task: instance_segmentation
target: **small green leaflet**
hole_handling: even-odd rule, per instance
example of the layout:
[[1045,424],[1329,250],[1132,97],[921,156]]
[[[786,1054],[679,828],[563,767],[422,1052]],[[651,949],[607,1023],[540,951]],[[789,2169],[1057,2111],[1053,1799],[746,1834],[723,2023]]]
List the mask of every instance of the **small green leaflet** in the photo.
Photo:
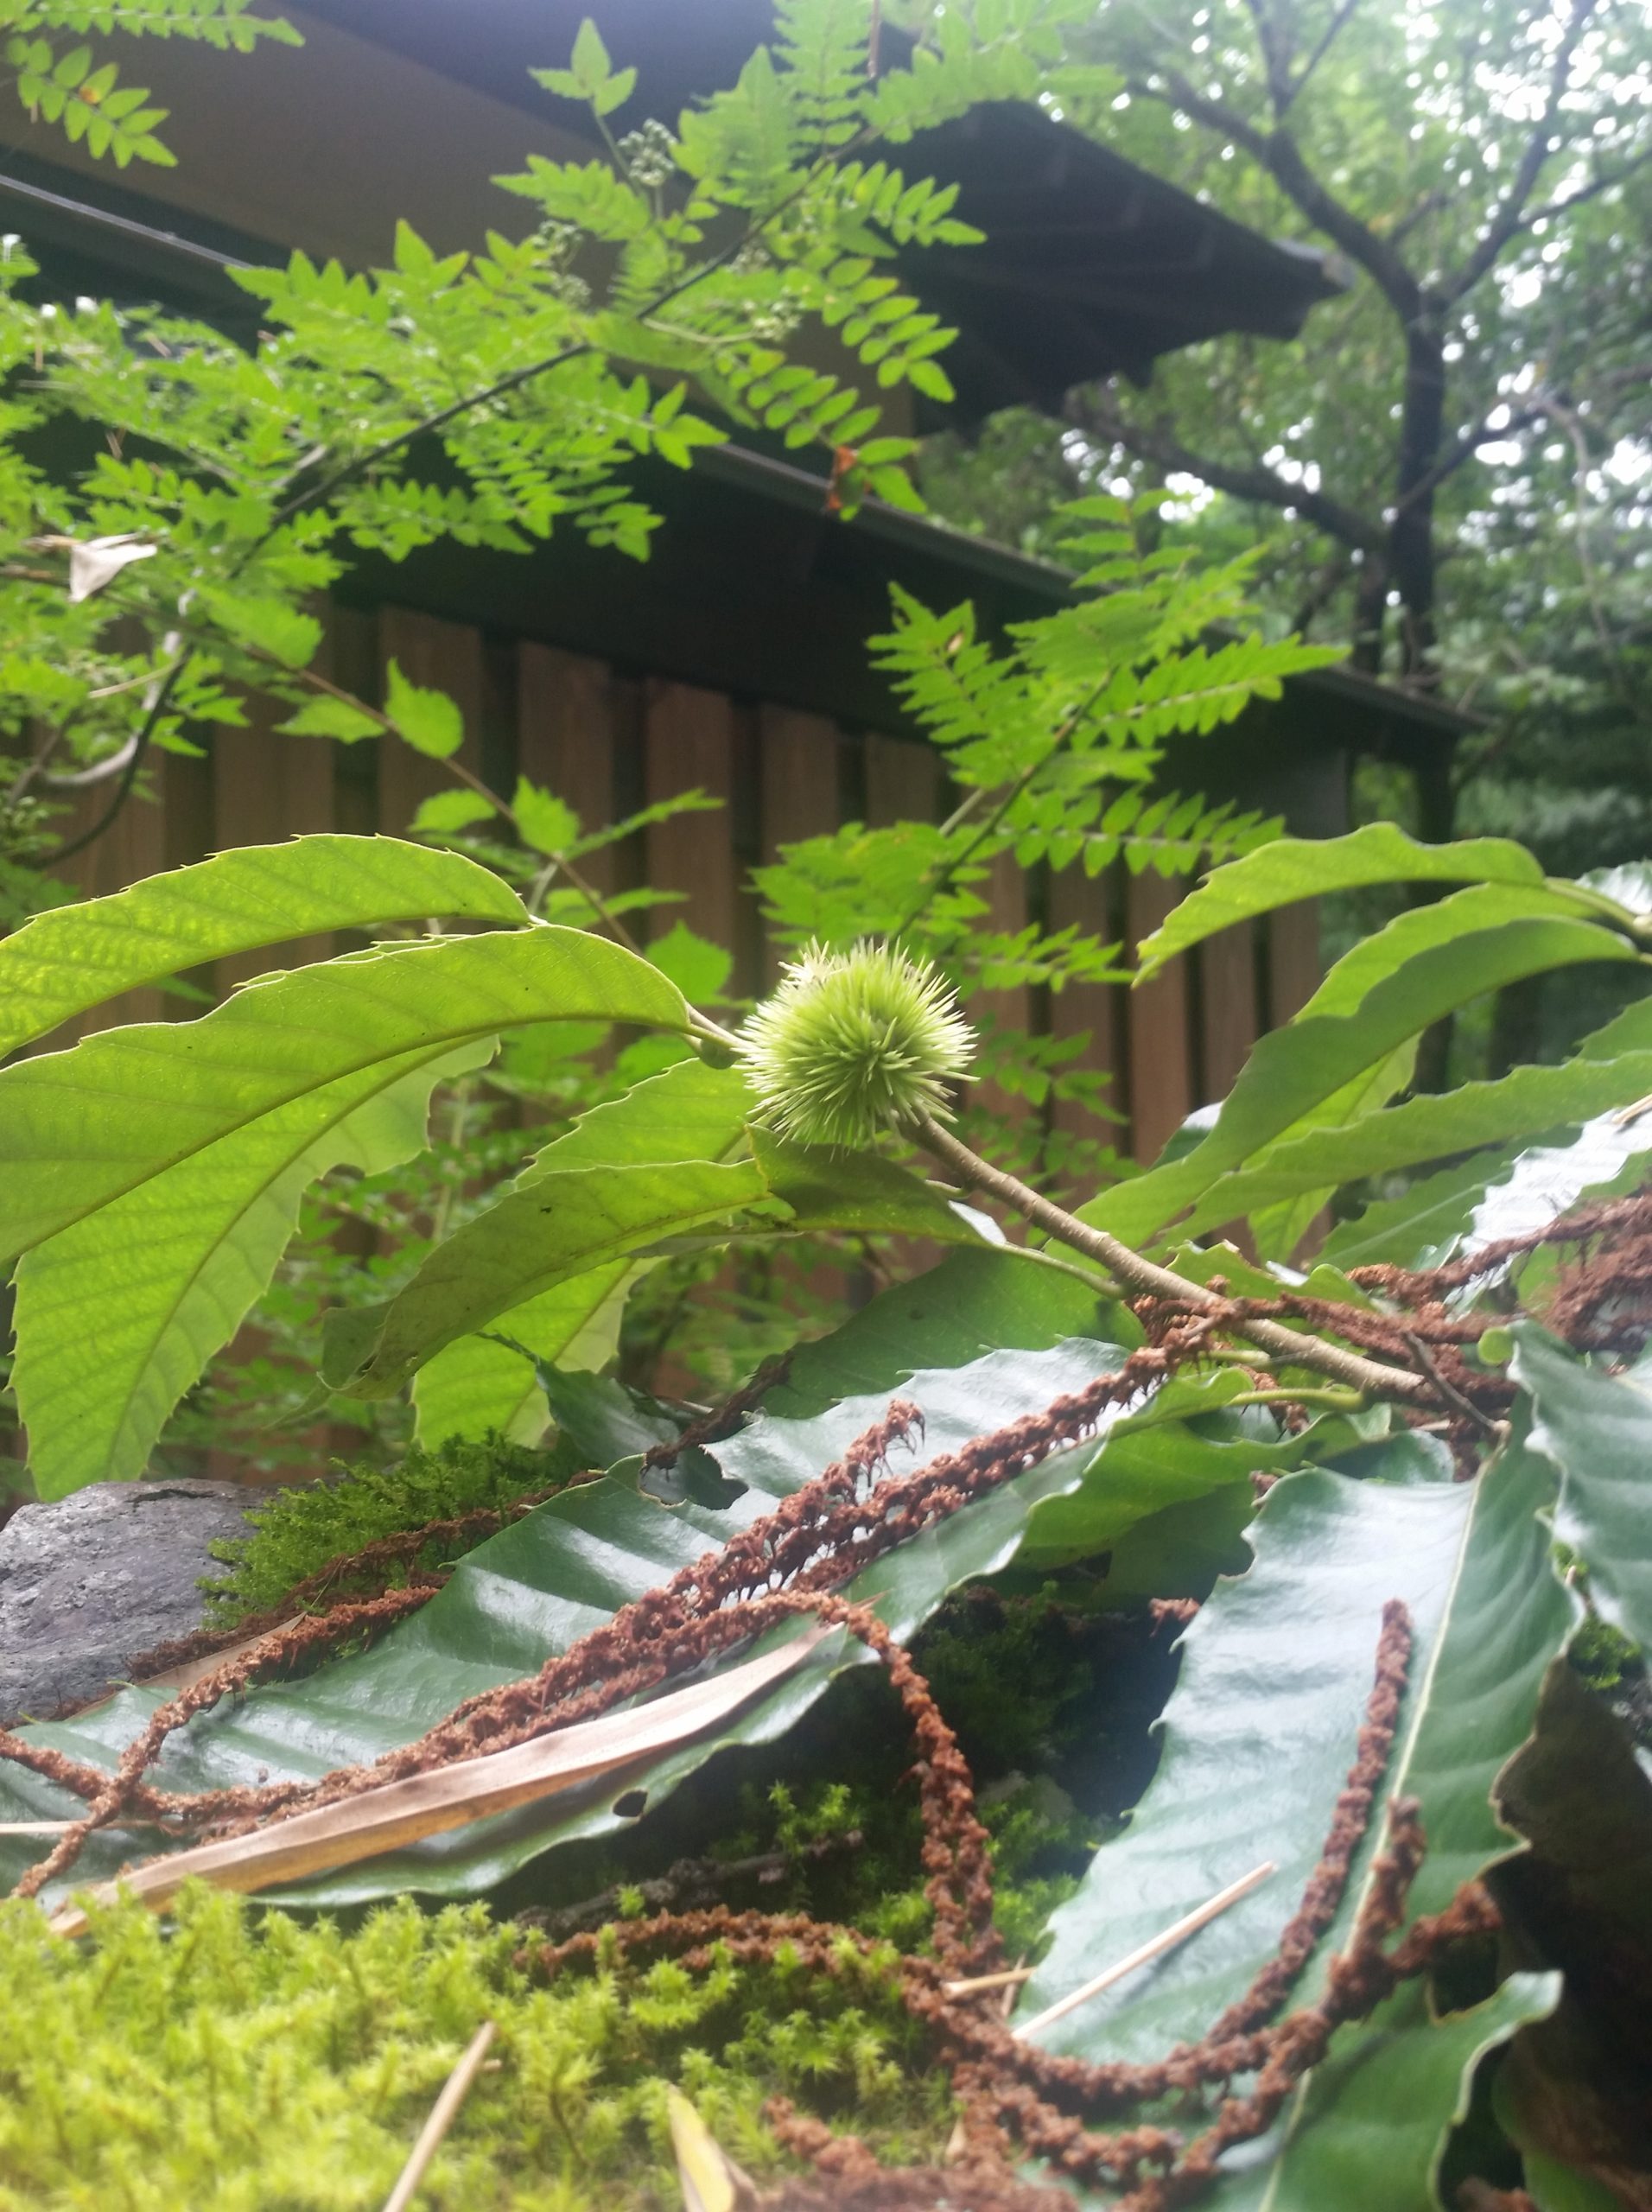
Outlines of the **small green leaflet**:
[[464,739],[463,718],[456,702],[444,692],[416,685],[404,676],[396,660],[391,659],[386,673],[386,713],[404,741],[418,753],[442,760],[459,752]]

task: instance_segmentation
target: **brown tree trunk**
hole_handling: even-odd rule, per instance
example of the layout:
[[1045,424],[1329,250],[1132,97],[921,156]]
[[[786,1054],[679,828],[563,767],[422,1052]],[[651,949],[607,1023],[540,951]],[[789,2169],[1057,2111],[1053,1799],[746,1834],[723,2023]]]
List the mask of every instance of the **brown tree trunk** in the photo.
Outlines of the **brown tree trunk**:
[[1435,302],[1425,297],[1419,314],[1407,327],[1407,361],[1395,486],[1395,511],[1389,533],[1388,567],[1401,601],[1401,673],[1414,689],[1431,690],[1438,684],[1434,613],[1436,579],[1433,490],[1420,490],[1439,462],[1444,431],[1446,370]]
[[[1394,518],[1389,532],[1389,568],[1401,601],[1400,671],[1401,678],[1413,690],[1433,691],[1439,684],[1434,613],[1436,581],[1433,489],[1422,489],[1439,461],[1444,433],[1446,371],[1436,302],[1425,294],[1406,329],[1407,355]],[[1419,769],[1416,777],[1420,836],[1427,842],[1448,842],[1455,833],[1455,791],[1448,758]],[[1437,1092],[1446,1087],[1454,1024],[1449,1014],[1431,1027],[1420,1040],[1412,1088],[1417,1092]],[[1425,900],[1439,896],[1439,887],[1432,885],[1420,893]]]

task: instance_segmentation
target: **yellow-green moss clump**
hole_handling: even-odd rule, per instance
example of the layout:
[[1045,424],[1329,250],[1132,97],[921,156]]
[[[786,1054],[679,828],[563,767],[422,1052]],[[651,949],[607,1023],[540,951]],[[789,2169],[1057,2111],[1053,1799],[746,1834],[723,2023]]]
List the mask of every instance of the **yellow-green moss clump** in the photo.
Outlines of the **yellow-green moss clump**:
[[765,2097],[783,2091],[829,2120],[844,2113],[892,2159],[936,2156],[950,2125],[947,2101],[880,1973],[848,1960],[842,1977],[810,1976],[783,1961],[772,1969],[619,1969],[537,1987],[511,1963],[522,1936],[473,1907],[425,1915],[406,1903],[378,1911],[352,1934],[201,1890],[186,1897],[169,1926],[133,1905],[99,1913],[92,1936],[76,1946],[49,1936],[34,1904],[0,1904],[0,2209],[10,2212],[378,2212],[455,2058],[484,2019],[497,2023],[496,2068],[482,2075],[420,2196],[422,2212],[672,2212],[682,2203],[666,2145],[664,2088],[678,2082],[732,2155],[755,2173],[774,2172],[778,2156],[759,2118]]

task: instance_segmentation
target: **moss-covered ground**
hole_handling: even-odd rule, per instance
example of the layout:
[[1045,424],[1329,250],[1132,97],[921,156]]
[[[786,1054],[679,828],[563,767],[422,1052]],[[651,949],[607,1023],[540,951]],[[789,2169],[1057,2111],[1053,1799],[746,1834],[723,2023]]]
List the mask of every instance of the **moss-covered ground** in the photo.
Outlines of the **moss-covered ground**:
[[[850,1675],[814,1721],[759,1768],[749,1753],[683,1790],[603,1856],[559,1853],[487,1906],[425,1913],[411,1899],[342,1925],[200,1891],[167,1923],[130,1906],[100,1914],[92,1936],[76,1945],[49,1936],[34,1905],[0,1907],[0,2212],[376,2212],[443,2080],[481,2020],[497,2023],[492,2066],[480,2080],[419,2200],[435,2212],[658,2212],[682,2204],[666,2138],[666,2087],[682,2086],[728,2152],[758,2177],[781,2169],[761,2108],[778,2092],[901,2162],[938,2157],[953,2124],[949,2088],[880,1969],[849,1954],[837,1976],[805,1974],[792,1960],[690,1974],[672,1963],[566,1973],[548,1986],[512,1963],[535,1923],[597,1897],[617,1914],[642,1909],[629,1888],[690,1853],[702,1885],[691,1901],[807,1910],[886,1940],[888,1959],[925,1941],[917,1801],[902,1716],[880,1675]],[[1035,1948],[1043,1923],[1151,1770],[1150,1723],[1170,1685],[1169,1635],[1137,1618],[1076,1614],[1053,1592],[1007,1601],[979,1591],[953,1600],[921,1638],[918,1654],[975,1764],[994,1841],[1001,1923],[1013,1953]],[[721,1869],[765,1856],[766,1880]]]

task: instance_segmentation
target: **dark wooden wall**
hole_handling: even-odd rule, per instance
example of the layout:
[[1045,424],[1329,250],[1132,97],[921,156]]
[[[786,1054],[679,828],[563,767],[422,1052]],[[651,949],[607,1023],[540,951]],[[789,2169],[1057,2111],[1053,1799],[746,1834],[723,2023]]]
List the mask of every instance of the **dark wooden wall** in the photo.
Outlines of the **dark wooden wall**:
[[[448,691],[466,716],[465,761],[507,794],[518,771],[562,796],[592,827],[693,786],[721,800],[720,810],[679,816],[593,861],[600,889],[643,883],[682,893],[683,904],[658,911],[661,931],[680,914],[701,932],[734,949],[736,988],[754,994],[774,978],[777,956],[766,940],[748,871],[786,844],[851,820],[940,819],[949,802],[942,759],[924,742],[842,728],[823,716],[656,677],[624,676],[600,660],[538,643],[500,644],[473,627],[419,612],[336,610],[327,648],[337,677],[369,696],[392,657],[413,681]],[[1082,1063],[1110,1077],[1112,1102],[1128,1121],[1114,1140],[1150,1160],[1190,1109],[1224,1093],[1258,1033],[1294,1013],[1318,982],[1318,920],[1306,906],[1217,938],[1137,991],[1087,986],[1055,995],[1018,990],[993,994],[989,1007],[1000,1023],[1090,1037]],[[206,758],[160,757],[148,798],[130,804],[111,830],[71,864],[76,888],[92,896],[223,848],[328,829],[403,833],[423,798],[451,783],[443,767],[394,742],[347,747],[276,734],[266,714],[245,730],[215,734]],[[1032,886],[1006,860],[989,886],[995,925],[1013,929],[1027,919],[1029,888],[1055,927],[1071,923],[1132,945],[1160,921],[1185,885],[1115,868],[1091,880],[1075,869]],[[222,962],[212,982],[225,989],[262,969],[326,954],[327,940],[308,939],[275,952]],[[155,1019],[194,1007],[151,989],[132,994],[98,1020]],[[1082,1109],[1056,1108],[1058,1127],[1107,1136]]]

